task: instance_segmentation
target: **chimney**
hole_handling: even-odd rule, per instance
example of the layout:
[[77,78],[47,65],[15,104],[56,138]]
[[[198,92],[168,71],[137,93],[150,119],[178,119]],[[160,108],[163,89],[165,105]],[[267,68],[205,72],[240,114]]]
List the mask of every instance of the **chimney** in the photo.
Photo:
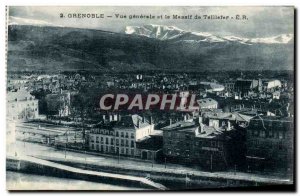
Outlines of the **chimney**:
[[137,123],[137,127],[140,128],[140,119],[138,117]]
[[204,124],[201,122],[199,126],[199,133],[203,133],[204,131]]
[[184,121],[186,121],[187,120],[187,116],[185,114],[184,116]]
[[231,124],[229,120],[228,123],[228,130],[231,130]]
[[151,115],[150,117],[150,122],[151,126],[153,124],[153,120]]
[[203,121],[203,120],[202,116],[199,116],[199,120],[198,118],[199,122],[200,125]]
[[172,125],[172,119],[171,118],[169,119],[170,125]]
[[145,116],[143,114],[142,118],[142,122],[145,123]]

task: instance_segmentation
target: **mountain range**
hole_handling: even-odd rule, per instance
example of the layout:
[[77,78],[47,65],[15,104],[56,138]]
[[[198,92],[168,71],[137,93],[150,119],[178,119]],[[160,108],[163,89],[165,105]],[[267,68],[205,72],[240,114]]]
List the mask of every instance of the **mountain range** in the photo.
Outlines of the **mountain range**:
[[258,38],[246,38],[234,36],[220,36],[214,35],[210,33],[204,32],[193,32],[185,31],[173,26],[154,25],[152,23],[151,25],[137,26],[127,26],[125,32],[127,34],[133,34],[163,40],[173,40],[192,43],[194,42],[198,43],[205,42],[212,42],[210,43],[217,42],[222,43],[234,42],[251,45],[260,43],[261,44],[285,44],[293,42],[293,34],[283,34],[270,37]]
[[69,71],[83,70],[105,72],[144,71],[151,70],[162,71],[202,71],[225,70],[292,70],[294,62],[294,39],[292,34],[277,35],[273,37],[263,38],[244,38],[233,36],[219,36],[209,33],[184,31],[176,27],[172,27],[159,25],[131,26],[126,27],[124,33],[119,33],[90,29],[85,29],[55,26],[44,23],[40,21],[29,21],[25,24],[15,19],[8,27],[8,65],[7,69],[10,71],[35,71],[39,70],[50,71],[56,70]]

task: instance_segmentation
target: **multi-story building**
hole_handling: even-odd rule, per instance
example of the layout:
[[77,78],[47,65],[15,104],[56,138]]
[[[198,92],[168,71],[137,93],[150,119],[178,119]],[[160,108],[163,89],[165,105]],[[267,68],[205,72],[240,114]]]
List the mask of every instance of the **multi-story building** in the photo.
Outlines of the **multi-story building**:
[[28,120],[37,118],[39,114],[38,107],[38,100],[27,91],[24,89],[20,89],[20,90],[13,92],[11,91],[7,93],[7,118],[11,120],[18,121],[26,121]]
[[183,121],[175,123],[163,128],[163,152],[165,156],[168,161],[174,161],[182,163],[192,163],[197,165],[205,169],[214,170],[218,170],[223,169],[229,166],[227,147],[230,142],[230,138],[227,133],[217,129],[213,127],[208,126],[202,123],[202,118],[200,117],[198,122]]
[[252,118],[249,125],[247,129],[246,143],[247,151],[246,155],[248,167],[249,170],[275,170],[283,169],[292,172],[293,158],[294,153],[293,148],[294,135],[293,133],[294,127],[293,119],[289,117],[267,116],[257,116]]
[[262,81],[260,80],[253,80],[239,79],[235,82],[234,86],[234,90],[236,94],[236,100],[238,97],[238,99],[249,96],[252,93],[250,92],[256,90],[259,91],[261,89],[262,85]]
[[119,121],[113,122],[108,126],[99,125],[92,128],[89,135],[89,150],[99,151],[104,153],[117,154],[134,157],[141,157],[141,152],[136,146],[136,141],[137,141],[147,136],[151,135],[154,129],[154,124],[150,121],[146,120],[146,118],[138,115],[131,115],[127,116],[119,117]]

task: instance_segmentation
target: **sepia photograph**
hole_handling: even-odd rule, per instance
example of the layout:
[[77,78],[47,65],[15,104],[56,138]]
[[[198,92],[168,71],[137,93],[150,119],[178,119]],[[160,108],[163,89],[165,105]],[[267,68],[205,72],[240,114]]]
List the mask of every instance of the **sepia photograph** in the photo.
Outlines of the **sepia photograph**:
[[11,191],[132,191],[137,192],[162,191],[250,191],[255,190],[280,191],[295,191],[296,172],[295,75],[295,7],[291,6],[6,6],[6,85],[6,190]]

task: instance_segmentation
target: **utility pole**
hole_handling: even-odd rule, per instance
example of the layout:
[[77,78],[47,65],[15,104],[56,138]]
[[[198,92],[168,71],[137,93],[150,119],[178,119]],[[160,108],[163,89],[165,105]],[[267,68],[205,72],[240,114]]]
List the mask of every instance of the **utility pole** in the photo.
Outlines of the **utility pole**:
[[66,158],[66,153],[67,143],[65,143],[65,160]]
[[87,165],[86,155],[86,147],[84,153],[85,151],[85,169]]
[[154,161],[154,154],[152,154],[152,167],[153,169]]
[[236,163],[234,167],[235,167],[234,175],[236,175],[237,167]]
[[213,165],[212,163],[213,159],[213,156],[211,152],[210,161],[210,169],[212,173],[213,169]]
[[67,149],[68,137],[68,131],[66,131],[66,137],[65,150],[65,160],[66,158],[66,153]]
[[119,147],[118,154],[118,165],[120,162],[120,149]]
[[186,189],[188,188],[188,182],[189,178],[188,180],[188,174],[186,173],[185,181]]

